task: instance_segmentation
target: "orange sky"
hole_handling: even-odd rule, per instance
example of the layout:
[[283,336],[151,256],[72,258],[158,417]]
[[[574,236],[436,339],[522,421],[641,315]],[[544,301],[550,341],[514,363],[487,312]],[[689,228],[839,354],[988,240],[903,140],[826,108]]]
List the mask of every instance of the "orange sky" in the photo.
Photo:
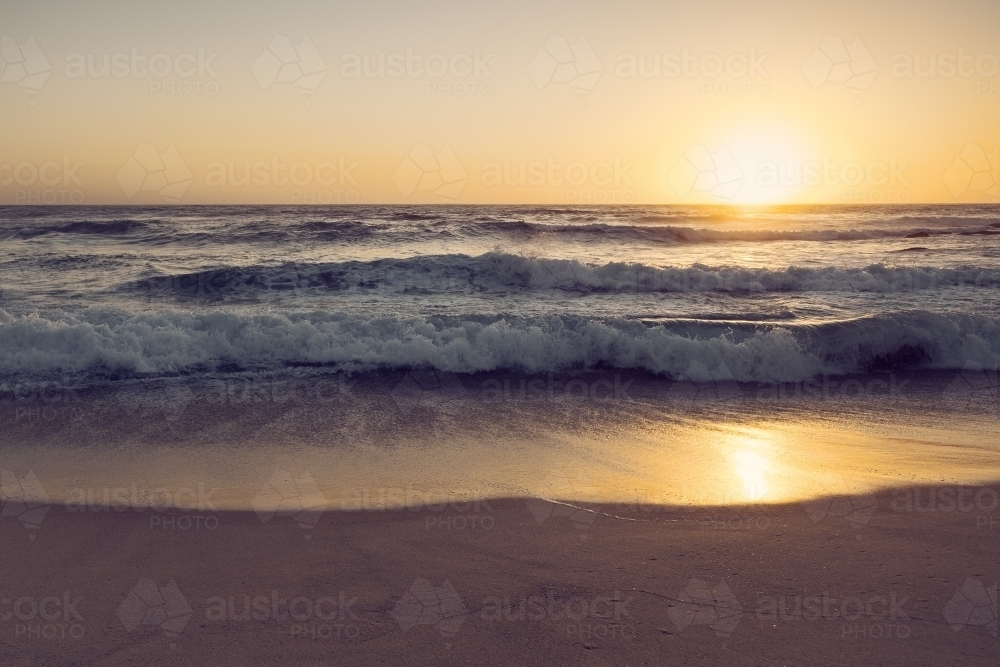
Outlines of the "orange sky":
[[3,69],[0,98],[0,202],[5,203],[643,203],[996,202],[1000,137],[1000,3],[978,0],[950,2],[629,2],[489,3],[485,2],[213,3],[58,3],[0,3]]

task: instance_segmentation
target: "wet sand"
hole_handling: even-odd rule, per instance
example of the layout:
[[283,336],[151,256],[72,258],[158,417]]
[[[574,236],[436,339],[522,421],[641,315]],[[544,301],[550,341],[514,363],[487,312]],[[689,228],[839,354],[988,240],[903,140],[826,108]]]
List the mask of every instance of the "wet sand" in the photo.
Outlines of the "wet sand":
[[807,503],[705,508],[620,505],[574,507],[538,500],[512,499],[377,512],[324,512],[317,518],[237,512],[72,511],[52,506],[30,531],[14,516],[3,518],[0,551],[4,571],[1,661],[3,665],[285,665],[396,664],[795,665],[988,665],[997,663],[996,602],[998,518],[995,487],[918,489],[853,498],[817,499]]
[[[724,506],[749,502],[782,503],[822,495],[851,494],[921,484],[983,484],[1000,477],[1000,401],[952,373],[903,376],[887,373],[867,378],[823,378],[818,386],[675,383],[648,375],[610,371],[557,376],[402,374],[287,376],[153,379],[92,388],[57,383],[0,390],[0,464],[19,479],[34,471],[49,502],[73,504],[81,493],[108,494],[124,488],[131,504],[155,504],[149,494],[160,487],[175,495],[205,488],[218,509],[247,510],[276,470],[309,477],[324,509],[377,509],[458,499],[541,496],[594,502]],[[958,381],[963,392],[949,393]]]

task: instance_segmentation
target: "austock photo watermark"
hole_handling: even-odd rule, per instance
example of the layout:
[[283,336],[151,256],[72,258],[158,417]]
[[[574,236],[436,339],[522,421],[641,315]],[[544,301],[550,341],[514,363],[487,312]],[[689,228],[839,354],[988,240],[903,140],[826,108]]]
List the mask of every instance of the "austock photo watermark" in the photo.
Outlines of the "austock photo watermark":
[[701,364],[690,364],[686,374],[699,379],[679,379],[672,382],[666,392],[666,399],[687,406],[750,402],[771,403],[813,401],[867,401],[891,399],[903,399],[910,395],[908,387],[912,380],[892,372],[855,377],[825,374],[795,381],[771,381],[737,382],[724,362],[711,369]]
[[[684,589],[670,603],[669,613],[679,633],[690,632],[692,627],[705,626],[719,638],[728,639],[737,629],[743,617],[754,618],[764,626],[777,629],[788,624],[817,624],[828,627],[844,641],[877,642],[895,642],[908,640],[919,632],[919,624],[929,621],[916,612],[917,594],[892,588],[845,595],[827,591],[798,591],[756,597],[754,604],[744,604],[723,579],[715,586],[693,577]],[[981,578],[968,577],[951,599],[941,605],[941,619],[957,632],[967,627],[984,627],[993,637],[997,637],[997,584],[988,589]]]
[[627,204],[636,202],[635,185],[630,174],[635,162],[616,156],[609,160],[585,161],[580,160],[562,161],[550,155],[543,159],[511,161],[491,161],[483,163],[480,168],[480,186],[485,189],[502,188],[524,193],[529,188],[550,190],[560,193],[560,197],[566,204]]
[[82,385],[69,379],[58,381],[28,381],[9,383],[0,383],[0,410],[10,406],[13,410],[13,423],[18,424],[64,424],[84,421],[92,412],[92,406],[81,398]]
[[197,382],[190,382],[183,378],[170,378],[123,381],[110,400],[97,399],[83,402],[77,412],[81,415],[78,419],[107,410],[124,411],[134,416],[157,419],[160,425],[182,426],[189,410],[244,409],[252,407],[282,410],[291,410],[304,404],[326,406],[351,399],[354,382],[344,374],[294,380],[254,379],[243,377],[215,378]]
[[911,184],[906,174],[911,162],[893,156],[883,160],[864,161],[856,160],[837,160],[828,155],[811,160],[756,160],[738,150],[734,152],[724,143],[713,148],[694,142],[669,171],[666,179],[676,194],[683,198],[706,197],[718,202],[730,202],[736,199],[746,182],[760,191],[784,191],[800,193],[811,189],[845,203],[908,203],[911,199]]
[[372,53],[346,53],[341,56],[338,71],[341,77],[347,79],[362,79],[422,81],[425,95],[445,97],[492,96],[496,89],[493,72],[490,68],[494,54],[476,47],[470,51],[422,53],[411,47],[397,51]]
[[174,650],[177,646],[176,639],[183,633],[194,612],[174,579],[169,579],[164,586],[160,586],[152,579],[141,577],[119,604],[115,613],[127,633],[131,634],[141,628],[137,634],[141,634],[143,630],[150,632],[148,626],[161,630],[164,636],[168,638],[169,647]]
[[558,377],[552,372],[545,374],[485,379],[480,383],[478,395],[482,401],[492,403],[550,402],[565,401],[585,401],[599,403],[634,401],[629,391],[635,380],[616,372],[610,377]]
[[[858,96],[864,94],[873,84],[880,71],[888,71],[889,76],[897,80],[942,81],[953,80],[971,82],[970,91],[979,97],[991,97],[998,94],[998,56],[993,52],[959,47],[942,52],[899,51],[892,54],[887,64],[876,59],[860,35],[849,38],[828,34],[810,57],[803,64],[802,71],[814,89],[830,84],[842,84]],[[859,98],[856,105],[862,106]]]
[[945,170],[942,178],[954,198],[959,200],[971,197],[979,198],[985,196],[994,202],[1000,200],[1000,148],[995,146],[991,151],[978,144],[968,143]]
[[695,83],[701,96],[767,96],[771,91],[770,76],[766,68],[766,62],[770,54],[751,47],[744,52],[716,53],[712,52],[704,53],[686,47],[676,51],[649,53],[621,53],[615,60],[615,75],[621,79],[643,79],[689,81]]
[[[493,530],[496,524],[494,509],[484,492],[457,493],[453,490],[415,487],[412,483],[402,487],[345,487],[337,498],[327,499],[308,470],[298,474],[276,469],[249,503],[263,526],[286,517],[303,530],[303,537],[308,541],[324,513],[331,511],[405,512],[418,515],[424,530],[442,532],[475,531],[480,532]],[[145,487],[137,482],[116,486],[67,488],[57,502],[52,500],[33,471],[20,476],[11,471],[3,470],[2,516],[19,520],[29,532],[29,539],[33,541],[48,512],[57,505],[67,513],[140,514],[148,516],[150,531],[214,531],[220,526],[219,510],[213,497],[221,490],[202,481],[187,488]]]
[[[631,203],[636,201],[635,184],[630,173],[634,166],[633,162],[619,156],[606,160],[587,161],[579,160],[564,161],[550,155],[543,159],[490,161],[482,163],[479,170],[479,186],[487,192],[501,189],[524,193],[533,190],[546,190],[557,194],[562,202],[572,204],[598,204]],[[456,201],[470,179],[468,172],[451,146],[445,145],[439,150],[427,144],[416,144],[409,154],[392,174],[392,180],[402,197],[409,198],[413,195],[431,196],[442,202]]]
[[88,487],[69,487],[54,501],[33,470],[21,475],[4,468],[2,472],[3,479],[0,516],[18,519],[28,531],[29,540],[34,541],[49,511],[57,506],[69,513],[124,513],[149,514],[149,530],[214,530],[219,526],[218,511],[212,497],[220,490],[201,481],[190,487],[167,488],[160,486],[150,488],[135,482],[120,486]]
[[[830,84],[841,84],[858,96],[864,94],[873,84],[880,71],[885,70],[895,79],[960,79],[973,81],[976,96],[993,96],[997,94],[998,57],[990,52],[967,52],[962,48],[942,53],[894,53],[888,65],[878,62],[861,36],[826,35],[812,54],[804,60],[801,70],[814,90]],[[752,47],[739,51],[721,52],[703,51],[689,46],[665,50],[620,52],[613,60],[615,77],[624,80],[665,80],[694,82],[701,96],[745,97],[769,95],[773,88],[768,67],[769,51]],[[595,87],[602,69],[601,60],[582,36],[573,46],[563,37],[553,35],[528,69],[540,89],[553,81],[568,83],[582,93],[588,93]],[[584,79],[576,70],[579,62],[588,76]]]
[[209,623],[244,624],[254,623],[264,627],[277,627],[292,638],[319,641],[357,640],[361,635],[360,620],[353,608],[359,598],[341,590],[333,594],[314,596],[297,595],[277,590],[272,590],[263,595],[260,591],[239,594],[213,595],[204,600],[204,618]]
[[602,75],[604,67],[585,36],[579,36],[573,41],[563,35],[551,34],[527,65],[525,71],[538,90],[566,85],[577,95],[580,107],[586,107],[589,94],[593,91]]
[[320,490],[311,473],[305,471],[298,475],[282,470],[276,470],[253,499],[251,504],[262,523],[266,524],[281,517],[288,517],[302,529],[306,540],[312,539],[310,533],[318,524],[322,515],[328,511],[347,512],[394,512],[416,515],[425,530],[443,533],[492,531],[496,524],[494,509],[485,494],[474,490],[462,493],[442,488],[417,487],[412,482],[402,486],[368,487],[345,487],[334,498],[327,498]]
[[801,505],[812,523],[843,521],[855,532],[857,540],[861,540],[861,533],[878,513],[907,514],[917,520],[926,515],[944,515],[959,525],[979,531],[992,531],[1000,527],[997,489],[989,486],[949,485],[916,485],[879,492],[836,475],[827,477],[816,475],[808,479],[812,491],[821,493],[817,497],[801,501]]
[[856,35],[852,38],[845,38],[837,35],[827,34],[809,57],[803,63],[801,71],[811,87],[815,90],[843,86],[854,95],[856,107],[861,108],[863,104],[862,96],[869,90],[879,73],[880,67],[860,35]]
[[[188,96],[216,96],[220,91],[219,76],[215,69],[215,60],[220,55],[211,49],[199,48],[180,53],[152,52],[134,47],[125,50],[101,52],[72,52],[65,56],[61,72],[68,81],[84,80],[95,81],[118,80],[133,80],[142,82],[149,95]],[[2,45],[3,82],[15,83],[33,98],[38,95],[55,69],[33,36],[29,36],[22,43],[16,36],[1,35]]]
[[721,145],[713,149],[701,143],[692,143],[667,173],[667,182],[680,198],[704,196],[723,201],[733,201],[745,181],[745,171],[736,160],[727,146]]
[[343,590],[317,595],[304,595],[283,590],[217,591],[201,600],[190,598],[173,578],[160,587],[155,579],[142,577],[132,588],[116,610],[116,615],[128,634],[161,631],[169,639],[171,648],[176,648],[183,634],[188,631],[192,617],[205,622],[198,624],[202,630],[222,623],[228,628],[254,626],[264,630],[277,629],[289,638],[322,641],[356,640],[361,636],[362,628],[354,607],[359,599]]
[[827,591],[817,594],[804,593],[763,596],[757,599],[753,614],[758,620],[771,623],[798,622],[822,622],[834,624],[842,640],[904,640],[912,636],[911,612],[906,607],[910,597],[894,589],[874,594],[832,595]]
[[402,198],[407,199],[411,197],[425,201],[429,199],[444,203],[450,203],[456,201],[464,189],[469,179],[468,173],[450,145],[445,144],[439,149],[425,143],[417,143],[393,171],[391,179]]
[[[914,190],[907,172],[912,166],[912,160],[894,156],[881,160],[850,160],[835,159],[828,155],[812,160],[755,160],[723,144],[713,147],[694,142],[670,169],[667,175],[668,184],[679,197],[694,200],[706,199],[721,203],[734,202],[747,183],[764,192],[792,192],[800,194],[811,190],[823,195],[828,195],[843,203],[884,204],[910,203]],[[958,154],[955,160],[941,169],[941,178],[955,199],[982,198],[997,199],[1000,180],[996,147],[989,151],[980,144],[968,143]]]
[[150,54],[141,49],[132,48],[125,51],[98,53],[72,53],[66,56],[63,72],[66,78],[73,80],[137,80],[148,86],[148,94],[163,96],[217,96],[220,91],[219,77],[214,67],[219,54],[209,49],[203,48],[175,54],[161,52]]
[[550,403],[554,405],[582,402],[597,404],[616,402],[630,402],[634,400],[630,392],[635,378],[618,373],[611,375],[601,374],[571,375],[550,373],[507,375],[483,378],[427,369],[411,369],[392,389],[389,395],[399,411],[406,415],[417,408],[445,413],[455,413],[467,408],[483,404],[514,403]]
[[476,491],[462,492],[441,488],[418,487],[411,483],[401,486],[365,487],[343,487],[336,496],[329,498],[323,494],[309,470],[294,474],[288,470],[276,470],[250,502],[263,525],[287,517],[301,528],[305,539],[310,541],[312,532],[325,512],[389,512],[410,514],[419,520],[424,530],[442,533],[492,531],[496,524],[495,513],[485,493]]
[[589,597],[577,595],[569,597],[550,591],[544,596],[488,596],[481,601],[480,618],[489,623],[545,623],[553,625],[566,637],[583,641],[606,640],[633,640],[637,638],[637,629],[630,607],[635,598],[617,589],[609,595],[600,595]]
[[980,577],[968,577],[944,607],[943,614],[945,619],[953,630],[957,632],[967,627],[982,627],[994,638],[998,638],[998,585],[995,580],[991,587]]
[[52,502],[34,471],[30,470],[26,473],[2,469],[0,473],[0,505],[0,517],[15,519],[21,523],[30,542],[34,542],[44,519],[52,507]]
[[744,617],[753,617],[767,625],[774,627],[784,623],[824,623],[843,640],[904,640],[912,636],[911,611],[907,606],[911,596],[896,590],[852,595],[832,594],[828,591],[759,596],[752,604],[744,603],[723,579],[714,586],[700,578],[691,578],[683,590],[670,600],[668,614],[674,623],[678,633],[711,632],[723,641],[728,640],[738,629]]
[[478,47],[466,50],[444,52],[435,50],[425,51],[412,46],[388,51],[342,53],[337,59],[325,58],[310,36],[293,37],[277,34],[252,64],[251,72],[264,90],[278,84],[289,84],[305,96],[315,94],[330,73],[345,80],[418,82],[426,96],[449,97],[492,96],[496,91],[495,77],[490,65],[494,54]]
[[279,189],[289,204],[359,204],[361,197],[354,173],[360,162],[341,156],[318,162],[301,160],[288,162],[273,155],[270,159],[238,162],[232,161],[212,161],[206,166],[204,184],[213,189],[241,189],[251,188],[258,193],[267,188]]
[[66,490],[63,506],[68,513],[149,513],[149,530],[182,531],[215,530],[219,526],[218,510],[213,501],[213,496],[220,490],[201,481],[192,487],[168,488],[163,487],[145,488],[134,482],[126,486],[94,488],[73,487]]
[[75,591],[66,590],[61,593],[23,594],[15,586],[7,585],[0,588],[0,630],[8,641],[18,643],[56,641],[63,642],[83,640],[87,634],[86,626],[84,596]]
[[274,379],[274,380],[250,378],[218,378],[199,382],[192,394],[195,400],[210,405],[226,405],[237,406],[274,403],[279,405],[300,402],[318,402],[323,403],[334,402],[352,396],[355,382],[344,373],[301,379],[295,381]]
[[[666,51],[623,52],[610,59],[615,77],[621,80],[648,80],[681,82],[691,85],[701,96],[728,97],[767,96],[772,88],[766,62],[770,54],[752,47],[742,51],[719,53],[683,47]],[[574,43],[564,36],[552,34],[527,68],[528,75],[540,90],[554,84],[568,84],[580,97],[580,106],[586,106],[588,96],[596,87],[604,69],[601,58],[593,49],[585,36],[579,36]]]
[[[268,45],[264,47],[260,54],[253,62],[250,69],[252,75],[264,91],[276,86],[283,87],[290,86],[303,95],[310,96],[316,93],[328,73],[328,66],[309,36],[294,39],[285,35],[275,35]],[[305,106],[311,105],[308,98]]]
[[1000,69],[998,56],[994,53],[974,50],[968,53],[964,48],[958,48],[953,51],[938,53],[896,53],[892,56],[889,71],[891,76],[896,79],[941,80],[964,80],[974,84],[975,95],[983,97],[992,97],[1000,93],[1000,84],[997,80]]
[[0,191],[5,199],[4,203],[30,205],[84,204],[87,199],[81,171],[85,171],[83,162],[67,156],[41,162],[22,160],[7,160],[0,156]]
[[747,395],[757,401],[767,402],[789,400],[832,400],[843,401],[871,399],[898,399],[908,395],[907,386],[911,383],[909,379],[894,373],[877,373],[872,377],[861,378],[837,376],[827,374],[799,381],[786,381],[760,382],[751,384]]
[[[208,188],[217,192],[225,191],[239,193],[251,188],[256,192],[276,193],[278,202],[294,204],[356,204],[362,199],[355,173],[360,163],[341,155],[321,160],[290,160],[277,156],[255,160],[214,160],[205,166],[202,182]],[[195,177],[174,144],[170,144],[163,152],[151,144],[141,144],[118,172],[116,179],[128,199],[141,199],[144,191],[151,191],[167,203],[177,203],[183,198]]]
[[[414,369],[407,372],[389,394],[399,410],[406,413],[418,408],[452,412],[478,404],[534,404],[549,403],[553,405],[631,403],[638,400],[652,390],[673,404],[687,406],[738,403],[769,403],[819,401],[859,401],[904,400],[912,395],[911,378],[893,372],[875,373],[857,377],[825,374],[800,380],[778,381],[736,381],[724,362],[712,369],[699,364],[690,365],[686,374],[700,379],[676,379],[636,385],[642,375],[617,372],[498,374],[483,378],[433,370]],[[950,400],[959,401],[964,396],[957,393]]]
[[1000,529],[1000,513],[998,513],[998,489],[988,486],[982,487],[951,485],[902,488],[892,491],[889,510],[896,513],[906,513],[925,514],[930,513],[950,515],[962,521],[965,525],[974,524],[977,530],[992,531]]
[[36,105],[36,99],[53,71],[52,65],[33,36],[13,36],[5,33],[0,36],[0,81],[13,84],[22,90],[28,98],[28,104],[32,107]]
[[193,175],[174,144],[169,144],[163,151],[153,144],[141,143],[116,174],[116,180],[127,198],[131,201],[135,196],[137,202],[179,203],[193,180]]
[[490,627],[502,627],[513,632],[554,628],[568,638],[589,642],[597,640],[634,640],[637,632],[630,606],[634,598],[616,590],[609,595],[586,596],[558,594],[552,590],[543,595],[492,595],[483,597],[475,609],[470,611],[450,580],[446,578],[438,587],[429,579],[417,578],[394,606],[391,613],[404,633],[417,632],[421,626],[428,626],[427,630],[436,631],[449,649],[464,623],[474,615],[477,621]]
[[317,525],[323,513],[329,509],[329,504],[309,470],[297,474],[283,469],[276,469],[249,503],[263,525],[269,524],[272,520],[286,518],[295,523],[303,532],[303,537],[307,542],[312,539],[312,531]]
[[[156,418],[166,424],[181,424],[191,410],[262,408],[295,410],[307,406],[332,406],[356,399],[358,378],[343,372],[292,379],[251,378],[238,375],[193,381],[180,377],[120,380],[107,394],[94,394],[73,380],[20,382],[0,385],[0,416],[5,415],[15,425],[59,427],[70,425],[89,428],[91,421],[104,415],[125,412],[137,417]],[[452,411],[469,406],[469,402],[586,400],[600,403],[615,400],[632,400],[628,392],[633,380],[617,374],[614,379],[556,379],[554,375],[473,381],[455,374],[429,370],[414,370],[406,373],[388,394],[397,408],[405,414],[417,408]],[[174,287],[156,282],[156,286],[163,290]]]
[[339,497],[329,505],[339,511],[405,512],[419,515],[425,530],[443,533],[492,531],[496,525],[495,513],[486,493],[476,491],[462,492],[441,488],[418,488],[411,482],[404,486],[384,487],[351,487],[343,489]]
[[983,414],[1000,414],[1000,368],[996,365],[989,367],[969,360],[944,390],[942,397],[944,406],[951,411],[960,412],[973,412]]
[[836,194],[838,200],[844,203],[908,203],[911,199],[911,184],[905,174],[911,163],[893,156],[888,159],[865,162],[851,160],[839,162],[823,155],[822,159],[790,162],[782,161],[763,161],[755,165],[753,172],[753,183],[760,188],[822,189]]

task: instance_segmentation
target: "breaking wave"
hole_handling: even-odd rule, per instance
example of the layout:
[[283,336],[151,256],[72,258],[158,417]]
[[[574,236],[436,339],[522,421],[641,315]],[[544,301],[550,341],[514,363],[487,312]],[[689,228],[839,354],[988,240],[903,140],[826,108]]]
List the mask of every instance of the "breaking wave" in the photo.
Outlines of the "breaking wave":
[[637,369],[673,378],[700,381],[722,377],[742,381],[797,381],[825,373],[844,374],[907,368],[962,368],[968,361],[994,368],[1000,360],[1000,319],[983,316],[945,316],[919,310],[814,325],[671,321],[650,324],[634,320],[599,320],[580,317],[550,316],[531,319],[486,317],[422,318],[374,317],[317,312],[256,315],[215,312],[164,311],[149,313],[93,308],[81,311],[14,315],[0,309],[0,377],[79,376],[96,379],[151,374],[182,374],[319,365],[350,372],[402,368],[429,368],[461,374],[501,370],[536,372],[604,368]]

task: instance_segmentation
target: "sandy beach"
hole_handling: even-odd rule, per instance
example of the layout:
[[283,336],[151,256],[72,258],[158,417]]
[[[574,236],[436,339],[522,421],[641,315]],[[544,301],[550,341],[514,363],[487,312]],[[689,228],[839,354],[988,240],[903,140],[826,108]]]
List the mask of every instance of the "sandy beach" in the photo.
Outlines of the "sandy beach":
[[995,424],[978,394],[955,394],[953,374],[876,375],[881,392],[794,396],[788,389],[746,384],[699,386],[606,372],[542,377],[551,387],[622,388],[616,401],[583,392],[497,397],[496,389],[535,381],[500,375],[438,376],[438,388],[410,390],[415,374],[322,375],[268,382],[174,380],[125,384],[116,391],[76,387],[9,394],[1,404],[9,438],[2,449],[4,498],[0,555],[6,574],[0,609],[3,665],[607,664],[612,665],[988,665],[996,662],[996,547],[1000,521],[995,466]]
[[[367,664],[824,665],[990,665],[997,661],[996,602],[998,513],[995,487],[925,488],[858,498],[820,499],[811,503],[695,509],[659,506],[591,506],[584,510],[538,500],[506,499],[463,505],[375,512],[325,512],[308,531],[290,517],[268,517],[251,512],[73,512],[61,506],[51,508],[33,532],[6,518],[1,551],[5,573],[1,659],[4,665],[302,665]],[[906,498],[925,504],[925,512],[906,508]]]

